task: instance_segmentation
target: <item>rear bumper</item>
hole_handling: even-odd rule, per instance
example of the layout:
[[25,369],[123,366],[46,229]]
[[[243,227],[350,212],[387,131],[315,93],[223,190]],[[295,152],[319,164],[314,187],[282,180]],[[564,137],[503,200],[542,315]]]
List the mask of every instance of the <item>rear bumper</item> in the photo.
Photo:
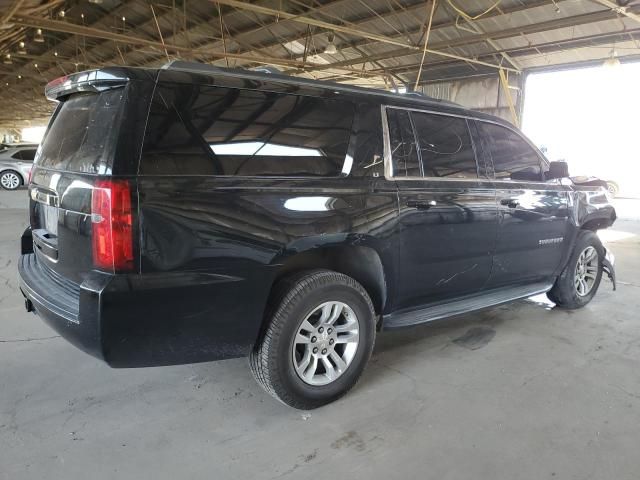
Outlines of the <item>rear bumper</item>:
[[[28,310],[32,310],[49,325],[72,344],[84,351],[100,359],[105,359],[101,338],[99,294],[81,286],[60,278],[37,261],[36,255],[32,253],[21,255],[18,265],[20,290],[25,298],[25,304]],[[102,283],[106,284],[108,280],[107,275],[102,275]]]
[[89,273],[80,286],[57,278],[44,266],[39,264],[35,254],[23,254],[19,262],[20,288],[26,300],[25,304],[62,336],[77,347],[115,367],[141,367],[201,362],[246,356],[250,351],[257,338],[268,291],[243,279],[221,275],[190,273],[166,273],[155,275],[110,275],[95,271]]

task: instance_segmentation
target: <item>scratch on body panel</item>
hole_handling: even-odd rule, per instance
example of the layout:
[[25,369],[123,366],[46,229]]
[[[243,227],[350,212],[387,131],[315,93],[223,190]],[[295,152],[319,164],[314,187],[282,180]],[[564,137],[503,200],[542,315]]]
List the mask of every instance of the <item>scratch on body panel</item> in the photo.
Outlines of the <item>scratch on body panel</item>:
[[468,269],[462,271],[457,273],[446,279],[441,279],[437,282],[437,286],[446,284],[453,280],[456,277],[462,274],[467,273],[475,269],[478,265],[479,264],[474,264],[473,266]]

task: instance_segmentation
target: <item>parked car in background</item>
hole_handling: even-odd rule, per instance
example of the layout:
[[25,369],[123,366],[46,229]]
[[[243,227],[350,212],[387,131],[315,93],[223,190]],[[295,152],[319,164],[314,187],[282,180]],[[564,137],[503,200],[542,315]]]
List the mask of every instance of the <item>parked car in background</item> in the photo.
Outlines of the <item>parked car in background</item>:
[[35,154],[38,146],[33,144],[2,144],[0,151],[0,186],[7,190],[16,190],[22,185],[27,185]]
[[559,308],[576,309],[587,305],[597,292],[604,271],[614,278],[612,260],[595,231],[613,224],[617,216],[603,188],[571,184],[566,163],[548,162],[515,126],[495,117],[419,95],[402,95],[275,74],[224,69],[179,61],[161,69],[115,67],[75,74],[50,82],[46,96],[59,102],[38,152],[29,188],[31,226],[23,233],[19,273],[27,311],[34,311],[72,343],[115,367],[155,366],[249,356],[252,373],[265,390],[288,405],[309,410],[343,396],[358,380],[371,354],[377,330],[407,327],[546,292]]

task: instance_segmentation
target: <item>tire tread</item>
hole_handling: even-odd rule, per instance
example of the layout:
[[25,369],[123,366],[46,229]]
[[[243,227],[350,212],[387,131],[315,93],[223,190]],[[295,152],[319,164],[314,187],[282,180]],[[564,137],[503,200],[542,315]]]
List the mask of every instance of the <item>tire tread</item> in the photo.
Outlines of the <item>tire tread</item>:
[[[315,408],[327,402],[304,401],[296,396],[290,394],[273,371],[277,364],[276,350],[274,346],[275,340],[281,337],[286,324],[285,320],[292,309],[295,298],[300,298],[318,288],[328,285],[342,284],[354,289],[366,300],[375,333],[375,314],[372,302],[365,289],[356,281],[352,278],[340,273],[328,270],[309,270],[293,274],[279,281],[274,288],[265,316],[266,326],[256,344],[249,357],[250,369],[255,379],[268,393],[281,402],[294,408],[305,409]],[[342,396],[355,386],[360,376],[356,376],[340,394]],[[370,345],[366,360],[370,357],[374,345]]]

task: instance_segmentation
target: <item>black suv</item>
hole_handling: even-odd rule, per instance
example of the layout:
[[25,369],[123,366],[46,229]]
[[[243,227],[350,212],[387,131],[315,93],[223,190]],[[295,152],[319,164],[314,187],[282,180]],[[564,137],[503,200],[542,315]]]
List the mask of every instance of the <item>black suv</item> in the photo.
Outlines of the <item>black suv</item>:
[[410,326],[545,292],[559,307],[578,308],[588,303],[597,291],[604,269],[613,277],[613,265],[594,231],[612,225],[616,215],[603,188],[573,186],[562,163],[549,163],[519,131],[498,118],[418,95],[403,95],[260,72],[221,69],[199,64],[174,62],[161,69],[108,68],[71,75],[49,83],[46,96],[59,102],[37,154],[30,184],[30,228],[23,234],[19,274],[26,305],[76,346],[116,367],[152,366],[249,356],[254,377],[270,393],[291,407],[314,408],[337,399],[355,384],[371,354],[377,330]]

